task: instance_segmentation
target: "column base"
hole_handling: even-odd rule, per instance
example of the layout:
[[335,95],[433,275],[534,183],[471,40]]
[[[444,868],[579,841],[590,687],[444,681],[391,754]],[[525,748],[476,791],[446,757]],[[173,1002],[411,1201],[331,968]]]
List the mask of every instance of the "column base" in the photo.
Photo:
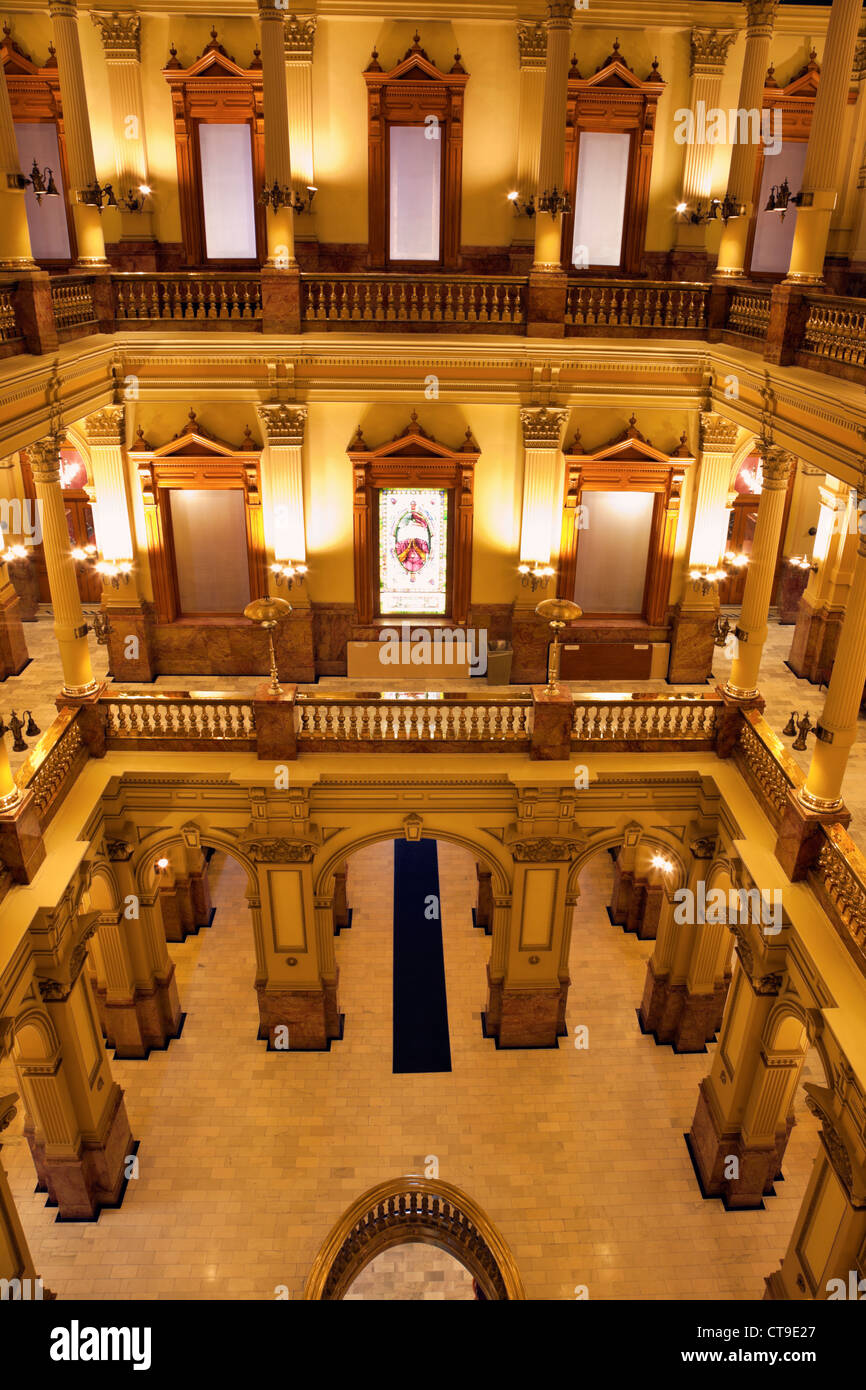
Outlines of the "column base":
[[529,275],[526,336],[555,337],[564,337],[568,276],[559,268],[549,270],[531,269]]
[[851,815],[844,807],[838,810],[823,811],[806,809],[794,791],[789,789],[779,828],[775,851],[775,856],[792,882],[800,881],[806,877],[810,868],[814,865],[825,842],[825,838],[821,829],[823,825],[836,823],[846,826],[850,823]]
[[47,1192],[49,1205],[58,1207],[58,1221],[91,1221],[97,1219],[102,1208],[115,1208],[121,1205],[127,1182],[126,1170],[127,1160],[139,1147],[132,1137],[121,1088],[115,1083],[115,1099],[101,1140],[81,1140],[75,1157],[61,1157],[47,1154],[44,1141],[37,1139],[32,1129],[24,1127],[39,1181],[39,1190]]
[[668,680],[671,684],[686,683],[703,683],[711,676],[715,651],[714,638],[716,613],[714,609],[701,608],[691,609],[678,604],[674,610]]
[[564,981],[555,989],[518,989],[507,987],[503,981],[489,981],[488,1006],[483,1017],[484,1036],[495,1039],[497,1048],[553,1048],[558,1046],[558,1038],[567,1034],[565,1019],[569,982]]
[[702,994],[688,994],[686,982],[673,984],[668,975],[655,975],[651,959],[647,965],[647,974],[642,1002],[638,1010],[638,1019],[642,1032],[653,1037],[657,1045],[670,1045],[677,1054],[706,1052],[706,1045],[715,1038],[720,1028],[731,976],[715,983],[712,993]]
[[107,989],[101,989],[94,983],[94,997],[107,1046],[114,1050],[116,1059],[146,1059],[152,1050],[165,1050],[171,1040],[180,1036],[183,1019],[177,992],[174,964],[165,978],[156,979],[151,989],[137,988],[129,1001],[107,1000]]
[[[337,978],[330,982],[324,982],[321,989],[302,990],[276,989],[257,983],[255,987],[258,1001],[260,1020],[258,1039],[267,1041],[268,1051],[329,1051],[333,1040],[343,1036],[343,1016],[339,1012],[337,1002]],[[284,1026],[287,1030],[286,1046],[279,1045],[282,1040],[275,1036],[274,1029]]]
[[[785,1130],[771,1146],[746,1146],[738,1129],[725,1134],[720,1131],[707,1097],[707,1079],[701,1083],[698,1102],[691,1129],[685,1137],[703,1198],[719,1197],[727,1210],[763,1209],[765,1196],[775,1196],[774,1182],[780,1177],[782,1160],[794,1121],[790,1116]],[[738,1161],[739,1176],[735,1178],[726,1177],[725,1172],[733,1157]]]

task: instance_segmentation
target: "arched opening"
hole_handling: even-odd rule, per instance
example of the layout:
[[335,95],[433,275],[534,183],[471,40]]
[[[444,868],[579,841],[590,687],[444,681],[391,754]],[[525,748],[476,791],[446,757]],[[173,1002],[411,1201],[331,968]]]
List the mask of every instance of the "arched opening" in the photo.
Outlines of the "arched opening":
[[363,1194],[335,1224],[318,1254],[303,1292],[307,1301],[342,1301],[361,1273],[383,1253],[395,1247],[418,1243],[432,1245],[451,1256],[472,1276],[483,1300],[510,1301],[525,1299],[522,1281],[508,1246],[481,1208],[456,1186],[440,1181],[411,1175],[385,1182]]

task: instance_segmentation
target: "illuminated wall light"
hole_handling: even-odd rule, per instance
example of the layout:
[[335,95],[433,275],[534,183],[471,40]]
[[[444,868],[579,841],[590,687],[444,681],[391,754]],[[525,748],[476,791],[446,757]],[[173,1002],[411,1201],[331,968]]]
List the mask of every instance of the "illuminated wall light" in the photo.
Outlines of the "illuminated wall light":
[[653,868],[661,872],[670,873],[673,869],[673,865],[671,861],[667,859],[664,855],[658,853],[652,856],[651,864]]

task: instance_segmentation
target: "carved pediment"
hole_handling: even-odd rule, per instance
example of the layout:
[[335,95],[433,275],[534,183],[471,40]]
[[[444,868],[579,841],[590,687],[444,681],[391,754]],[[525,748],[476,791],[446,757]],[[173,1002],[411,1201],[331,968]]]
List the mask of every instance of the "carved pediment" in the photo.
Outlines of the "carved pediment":
[[239,447],[235,447],[214,435],[197,420],[195,411],[191,409],[185,427],[164,445],[152,450],[139,431],[139,437],[129,452],[141,455],[148,453],[153,461],[189,458],[206,459],[235,458],[239,456],[258,455],[262,448],[253,440],[248,427]]
[[184,81],[201,77],[211,78],[249,81],[253,75],[258,75],[261,82],[261,64],[255,56],[248,68],[241,67],[218,41],[217,31],[212,28],[210,41],[199,56],[190,66],[183,68],[177,58],[177,50],[172,43],[170,51],[170,59],[162,72],[172,81]]
[[374,86],[392,82],[417,82],[448,83],[468,76],[462,64],[460,52],[455,54],[454,63],[449,72],[439,69],[420,45],[420,35],[416,32],[412,45],[399,63],[389,71],[384,71],[378,61],[378,51],[374,49],[370,63],[364,75]]
[[4,38],[0,43],[0,51],[4,72],[7,78],[14,76],[37,76],[41,74],[41,69],[19,46],[11,36],[11,30],[8,24],[4,24],[3,29]]
[[480,452],[468,426],[463,441],[455,450],[443,444],[425,430],[418,419],[417,413],[413,411],[409,424],[391,440],[373,450],[363,437],[360,427],[346,450],[353,461],[371,462],[393,460],[436,461],[461,459],[470,462],[477,460]]
[[593,461],[601,463],[607,461],[656,465],[670,465],[674,459],[679,466],[693,461],[693,457],[687,446],[685,433],[681,438],[677,447],[668,454],[660,450],[637,429],[636,417],[632,415],[627,428],[608,443],[592,453],[583,450],[579,431],[565,452],[567,458],[587,462]]

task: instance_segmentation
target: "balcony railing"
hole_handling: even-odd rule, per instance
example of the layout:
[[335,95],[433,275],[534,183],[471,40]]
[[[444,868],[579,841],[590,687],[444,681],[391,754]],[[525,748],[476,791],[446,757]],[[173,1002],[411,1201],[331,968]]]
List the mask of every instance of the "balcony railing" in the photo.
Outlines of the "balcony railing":
[[262,307],[260,278],[258,274],[186,273],[164,274],[129,273],[113,276],[116,324],[120,327],[149,326],[158,322],[183,323],[185,327],[211,324],[218,320],[222,325],[236,323],[248,330],[261,327]]
[[729,330],[752,338],[765,339],[769,325],[771,302],[771,290],[769,286],[751,286],[746,289],[736,289],[732,294],[729,302],[726,326]]
[[341,329],[389,324],[430,329],[436,325],[445,325],[453,331],[488,331],[505,328],[512,331],[521,329],[526,320],[525,303],[528,280],[518,277],[474,277],[462,275],[400,276],[370,274],[348,276],[306,275],[302,277],[302,319],[305,326]]
[[568,286],[565,316],[566,333],[577,336],[588,331],[601,329],[635,334],[660,330],[701,332],[706,329],[709,285],[700,283],[683,284],[658,281],[625,281],[592,279]]
[[807,295],[809,309],[804,331],[802,349],[828,361],[847,363],[862,367],[866,366],[866,304],[863,300],[821,295]]
[[51,278],[51,296],[55,322],[59,334],[65,335],[67,330],[75,330],[75,334],[69,333],[68,336],[79,336],[78,330],[83,329],[95,331],[96,321],[92,291],[92,282],[85,277],[63,277]]

